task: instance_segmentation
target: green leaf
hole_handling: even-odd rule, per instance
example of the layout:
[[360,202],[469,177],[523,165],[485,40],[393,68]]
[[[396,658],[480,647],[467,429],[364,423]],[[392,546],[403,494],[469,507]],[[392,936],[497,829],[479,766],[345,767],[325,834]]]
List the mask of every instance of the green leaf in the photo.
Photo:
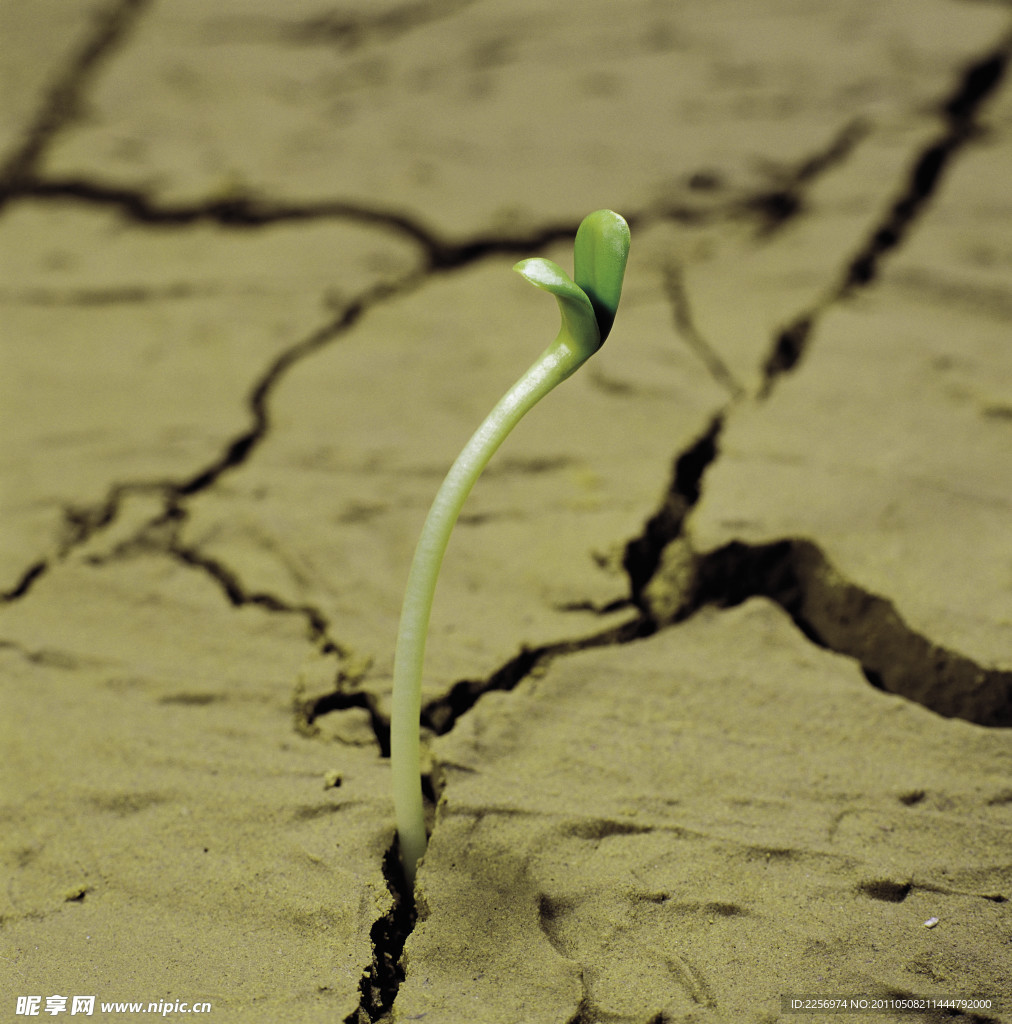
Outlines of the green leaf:
[[594,309],[602,345],[611,330],[619,303],[630,244],[630,230],[624,218],[611,210],[599,210],[585,217],[577,231],[574,248],[574,276],[576,284],[588,295]]
[[596,315],[590,298],[569,276],[562,268],[552,261],[544,258],[534,257],[519,262],[512,268],[534,285],[555,295],[559,305],[564,329],[585,360],[600,347],[601,341]]

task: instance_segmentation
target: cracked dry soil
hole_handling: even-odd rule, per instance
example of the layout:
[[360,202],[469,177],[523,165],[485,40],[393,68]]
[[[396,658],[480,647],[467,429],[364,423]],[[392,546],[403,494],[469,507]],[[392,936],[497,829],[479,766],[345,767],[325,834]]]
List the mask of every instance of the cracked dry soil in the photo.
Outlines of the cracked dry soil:
[[[0,10],[5,115],[0,142],[0,515],[0,655],[4,893],[0,918],[1,1013],[14,1019],[20,995],[96,995],[95,1019],[123,1019],[101,1002],[210,1001],[215,1020],[570,1024],[789,1021],[781,996],[990,997],[991,1005],[877,1015],[882,1020],[1012,1021],[1012,444],[1012,212],[1006,184],[1012,149],[1008,6],[950,0],[653,4],[559,6],[454,0],[343,5],[49,0]],[[433,840],[412,895],[396,870],[387,765],[390,661],[403,581],[418,528],[441,476],[479,418],[555,332],[555,308],[508,271],[515,258],[544,253],[565,263],[579,218],[602,205],[622,211],[633,227],[633,252],[620,317],[605,349],[516,431],[469,499],[446,560],[431,632],[423,716]]]

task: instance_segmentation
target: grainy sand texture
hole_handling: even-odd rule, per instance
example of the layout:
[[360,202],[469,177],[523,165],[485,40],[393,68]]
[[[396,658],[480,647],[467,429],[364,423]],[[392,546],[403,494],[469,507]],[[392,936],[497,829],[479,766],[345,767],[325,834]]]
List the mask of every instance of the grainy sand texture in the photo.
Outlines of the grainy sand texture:
[[[1012,1022],[1012,10],[997,0],[374,0],[4,0],[0,27],[0,1020],[57,1019],[204,1019],[226,1024],[755,1024]],[[412,893],[398,870],[389,775],[390,666],[404,582],[418,530],[441,478],[473,428],[557,332],[556,304],[510,271],[517,259],[544,255],[570,268],[577,224],[599,207],[623,213],[634,236],[622,303],[608,344],[517,427],[469,498],[445,560],[430,631],[421,723],[431,842]],[[860,998],[879,1012],[836,1012],[819,1000]]]

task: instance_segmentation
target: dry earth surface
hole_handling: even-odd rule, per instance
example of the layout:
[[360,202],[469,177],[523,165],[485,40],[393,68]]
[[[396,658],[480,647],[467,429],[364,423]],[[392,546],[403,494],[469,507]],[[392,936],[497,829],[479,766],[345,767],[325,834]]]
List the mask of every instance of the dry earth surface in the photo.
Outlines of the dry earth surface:
[[[93,1020],[132,1018],[111,1003],[210,1004],[213,1021],[469,1024],[647,1024],[869,1020],[867,1015],[790,1012],[782,997],[990,998],[990,1004],[876,1013],[873,1021],[1012,1021],[1012,198],[1012,10],[998,0],[581,0],[357,0],[6,0],[0,7],[0,685],[2,689],[0,1016],[59,1015],[58,997],[96,996]],[[556,332],[555,304],[509,271],[517,258],[545,254],[566,265],[581,216],[604,206],[629,218],[634,244],[619,319],[605,349],[521,424],[473,492],[448,553],[432,622],[423,716],[433,838],[412,895],[397,871],[387,761],[391,657],[403,584],[418,528],[442,474],[483,414]]]

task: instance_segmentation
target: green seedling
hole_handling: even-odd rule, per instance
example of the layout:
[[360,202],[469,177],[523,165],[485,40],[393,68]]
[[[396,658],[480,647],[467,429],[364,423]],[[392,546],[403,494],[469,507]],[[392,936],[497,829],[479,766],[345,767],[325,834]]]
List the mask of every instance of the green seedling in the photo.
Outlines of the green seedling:
[[423,526],[408,577],[395,651],[391,727],[391,753],[393,792],[401,860],[407,880],[413,886],[418,863],[427,846],[421,785],[420,756],[421,684],[426,638],[437,578],[449,538],[464,501],[487,463],[516,424],[539,400],[578,369],[602,345],[612,327],[620,297],[630,240],[627,222],[613,211],[601,210],[587,216],[577,230],[574,249],[574,280],[554,262],[543,258],[524,259],[513,268],[534,285],[555,295],[561,311],[561,327],[555,340],[504,395],[464,447],[438,491]]

